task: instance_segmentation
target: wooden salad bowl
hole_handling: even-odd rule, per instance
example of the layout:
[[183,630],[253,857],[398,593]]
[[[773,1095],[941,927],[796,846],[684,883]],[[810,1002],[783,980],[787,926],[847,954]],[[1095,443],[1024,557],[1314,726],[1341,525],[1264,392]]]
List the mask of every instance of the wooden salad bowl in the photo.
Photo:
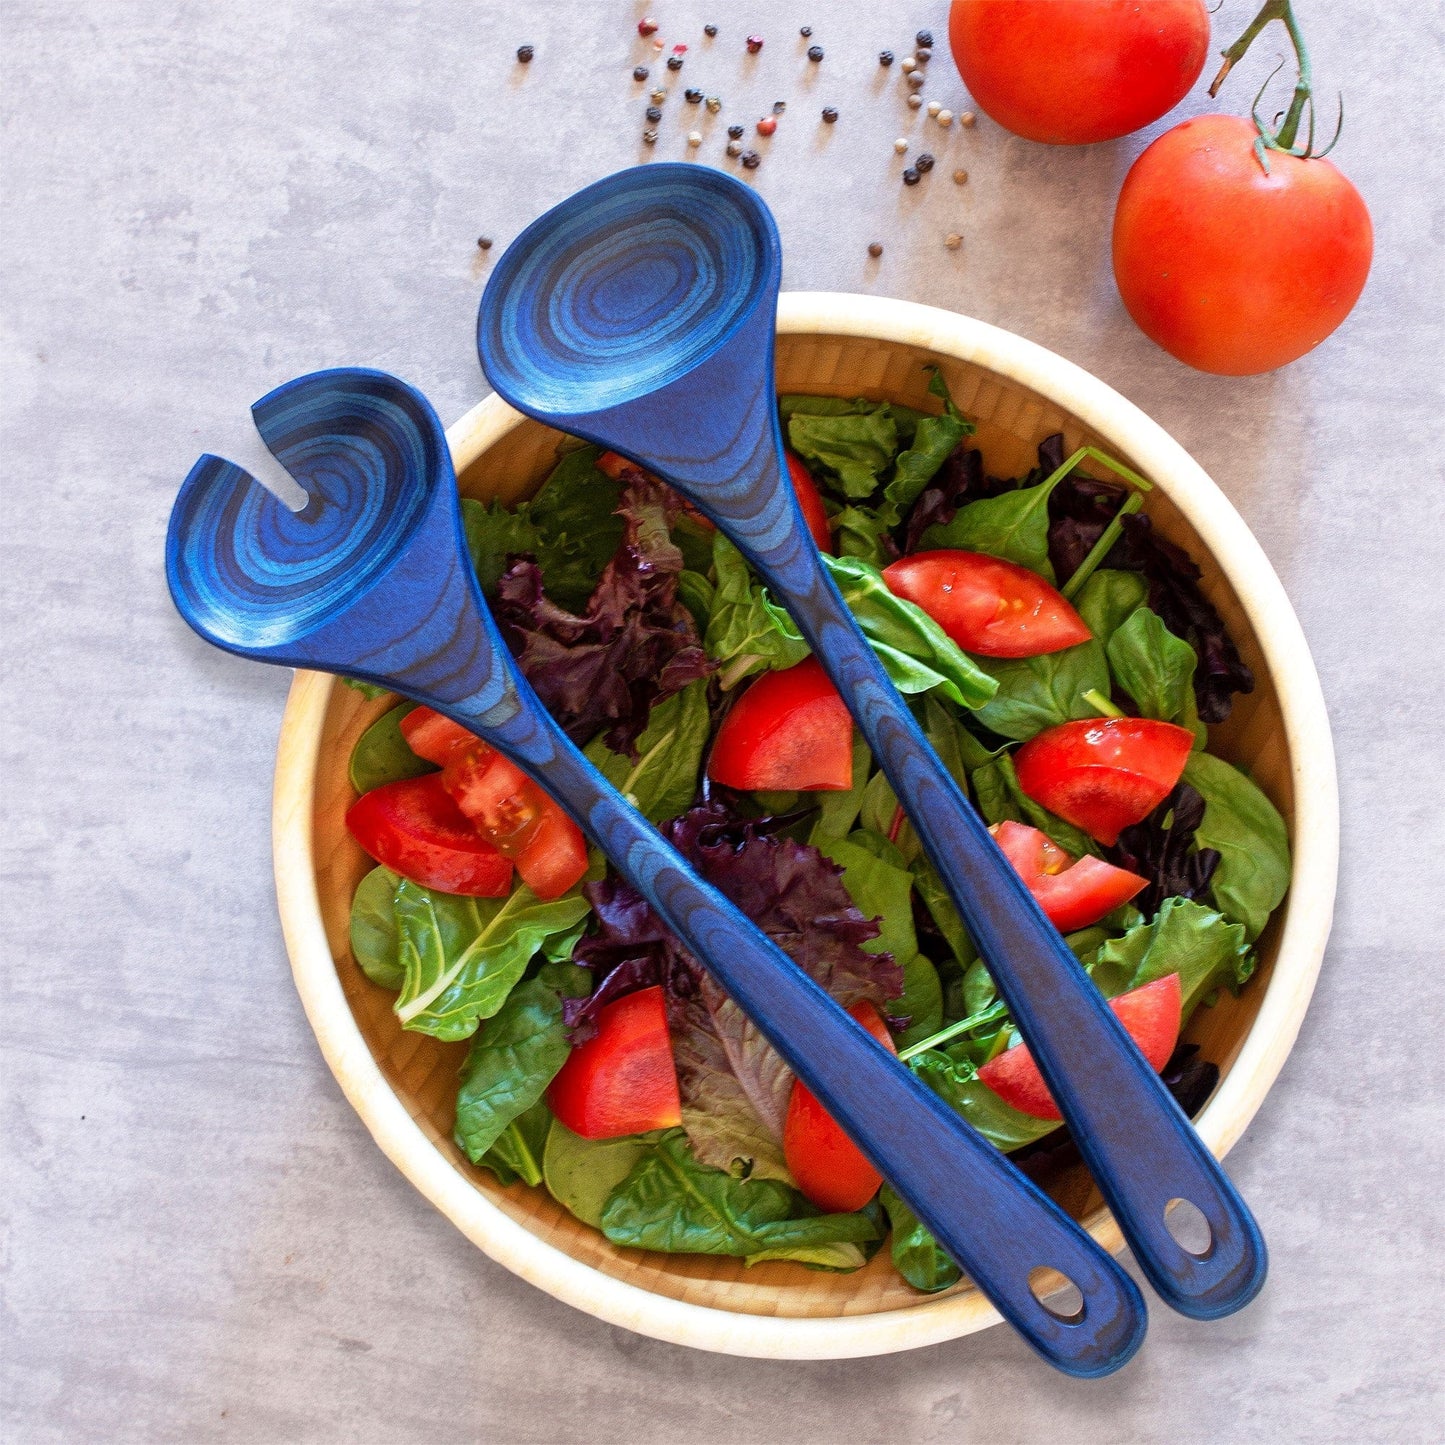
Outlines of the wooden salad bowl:
[[[279,908],[296,984],[327,1063],[383,1151],[425,1196],[490,1257],[571,1306],[652,1337],[730,1354],[777,1358],[837,1358],[878,1354],[938,1343],[999,1321],[990,1303],[966,1282],[936,1296],[918,1294],[893,1271],[886,1246],[859,1272],[836,1275],[778,1262],[749,1267],[732,1258],[666,1255],[615,1247],[537,1188],[500,1186],[489,1172],[471,1165],[451,1140],[458,1070],[468,1047],[401,1030],[390,992],[369,982],[349,954],[351,894],[371,863],[346,832],[343,818],[354,797],[346,768],[354,740],[387,706],[318,673],[297,673],[284,716],[275,775],[273,841]],[[780,391],[884,399],[934,411],[924,364],[939,366],[994,475],[1017,475],[1034,465],[1038,441],[1062,430],[1066,453],[1091,442],[1156,482],[1145,508],[1162,535],[1185,547],[1204,571],[1204,587],[1257,678],[1254,693],[1237,699],[1229,721],[1211,730],[1211,750],[1247,770],[1280,809],[1289,828],[1293,857],[1292,889],[1258,944],[1259,970],[1242,995],[1196,1011],[1184,1036],[1221,1069],[1221,1080],[1196,1123],[1205,1142],[1222,1158],[1254,1117],[1294,1042],[1314,987],[1330,928],[1338,860],[1338,799],[1331,735],[1318,679],[1297,619],[1265,554],[1222,492],[1175,441],[1131,403],[1075,365],[1004,330],[928,306],[844,294],[794,293],[779,298],[776,380]],[[554,465],[559,434],[520,415],[493,395],[449,429],[448,439],[463,495],[512,503],[531,494]],[[1111,1251],[1122,1239],[1081,1164],[1049,1183],[1050,1191]]]

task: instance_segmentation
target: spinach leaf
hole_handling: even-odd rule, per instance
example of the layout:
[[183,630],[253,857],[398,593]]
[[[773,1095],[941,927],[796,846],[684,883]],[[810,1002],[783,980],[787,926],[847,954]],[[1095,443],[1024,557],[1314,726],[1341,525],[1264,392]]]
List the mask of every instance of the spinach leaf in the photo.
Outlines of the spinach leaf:
[[479,1020],[495,1015],[535,954],[550,936],[569,931],[587,915],[588,903],[575,891],[550,902],[542,902],[523,884],[504,899],[469,898],[434,892],[403,878],[396,888],[392,904],[398,933],[398,959],[405,976],[394,1008],[404,1028],[452,1042],[474,1033]]
[[543,1161],[543,1173],[546,1186],[554,1198],[580,1220],[600,1230],[604,1208],[609,1197],[653,1146],[670,1131],[661,1131],[592,1141],[578,1136],[554,1118],[547,1137]]
[[350,919],[350,944],[356,962],[371,981],[385,988],[396,990],[403,985],[405,974],[399,959],[399,937],[393,910],[393,898],[401,877],[384,866],[377,866],[363,878],[353,897]]
[[1092,574],[1079,592],[1074,604],[1081,618],[1097,640],[1107,646],[1115,632],[1134,611],[1144,603],[1148,595],[1148,583],[1140,573],[1101,568]]
[[1243,925],[1247,939],[1256,939],[1290,886],[1291,866],[1288,837],[1283,818],[1259,788],[1235,767],[1212,755],[1195,752],[1186,763],[1183,776],[1204,798],[1204,816],[1194,835],[1199,849],[1215,849],[1221,857],[1210,882],[1214,902],[1228,917]]
[[978,1079],[976,1067],[969,1063],[956,1061],[936,1050],[928,1050],[912,1058],[908,1064],[921,1080],[1001,1150],[1009,1152],[1045,1136],[1059,1127],[1058,1122],[1033,1118],[1014,1109]]
[[845,838],[852,829],[859,815],[871,768],[871,754],[862,736],[855,729],[852,759],[852,787],[846,791],[828,791],[821,793],[818,811],[808,839],[812,846],[822,849],[826,840]]
[[739,550],[719,531],[714,540],[713,555],[716,578],[716,588],[704,640],[705,653],[723,665],[720,680],[725,691],[745,677],[768,668],[786,669],[802,661],[810,653],[806,643],[795,633],[785,633],[777,627],[772,610],[766,605],[763,587],[754,583],[748,565]]
[[386,712],[362,733],[354,747],[349,762],[349,776],[353,789],[360,794],[387,783],[423,775],[436,770],[434,765],[419,757],[411,751],[400,731],[399,724],[402,719],[418,705],[410,701],[402,703]]
[[1173,973],[1179,973],[1183,997],[1182,1018],[1186,1023],[1194,1008],[1223,984],[1236,991],[1253,972],[1254,962],[1244,928],[1196,902],[1180,898],[1168,898],[1152,921],[1136,923],[1121,937],[1105,942],[1087,968],[1103,995],[1111,998]]
[[492,1171],[504,1186],[520,1181],[534,1187],[542,1182],[542,1157],[552,1118],[545,1099],[539,1100],[513,1120],[476,1163]]
[[931,525],[920,539],[923,549],[952,548],[981,552],[1023,565],[1036,572],[1052,584],[1056,579],[1048,548],[1048,499],[1058,481],[1054,480],[968,503],[948,523]]
[[[546,964],[537,975],[516,985],[494,1018],[490,1019],[474,1040],[462,1068],[454,1131],[455,1141],[473,1162],[480,1162],[513,1122],[535,1107],[571,1052],[562,1018],[562,997],[584,995],[588,987],[586,971],[569,964]],[[526,1149],[534,1160],[537,1156],[532,1146],[542,1147],[534,1128],[535,1118],[527,1128]],[[512,1149],[511,1158],[520,1159],[520,1148]]]
[[974,770],[969,776],[979,808],[990,825],[1009,820],[1022,822],[1041,830],[1066,851],[1077,857],[1087,854],[1100,855],[1099,845],[1084,831],[1050,813],[1026,794],[1019,785],[1012,757],[1002,753],[985,766]]
[[1139,606],[1113,633],[1107,644],[1107,660],[1117,682],[1135,703],[1141,716],[1179,723],[1188,717],[1194,701],[1193,681],[1196,659],[1191,646],[1168,630],[1159,616],[1146,606]]
[[896,1193],[885,1183],[879,1196],[889,1219],[892,1233],[891,1256],[894,1266],[906,1281],[915,1288],[925,1292],[937,1292],[956,1284],[962,1276],[959,1268]]
[[1082,694],[1093,689],[1107,696],[1111,685],[1104,647],[1094,640],[1057,652],[1020,659],[990,659],[980,664],[998,685],[994,697],[977,709],[977,721],[997,734],[1015,741],[1026,741],[1047,728],[1072,720],[1097,717],[1097,712]]
[[943,400],[944,410],[941,415],[923,415],[918,419],[910,447],[897,456],[893,476],[885,487],[882,511],[890,528],[896,526],[966,435],[972,434],[975,429],[955,407],[941,372],[935,368],[929,384],[929,392]]
[[892,462],[899,447],[898,429],[891,406],[870,404],[867,410],[826,415],[796,410],[785,420],[792,449],[805,460],[821,467],[837,479],[836,489],[847,499],[865,499],[877,489],[882,474]]
[[947,943],[959,964],[966,966],[976,958],[976,950],[958,912],[940,877],[927,857],[920,852],[912,865],[915,888],[939,932]]
[[601,736],[584,750],[588,759],[616,787],[652,822],[664,822],[685,811],[694,799],[711,725],[707,697],[707,681],[700,678],[653,707],[646,727],[637,740],[638,761],[610,750]]
[[339,679],[347,686],[360,693],[370,701],[390,694],[391,689],[379,685],[368,683],[358,678],[343,676]]
[[[684,511],[679,514],[671,526],[672,539],[684,557],[684,568],[695,576],[704,578],[711,566],[715,529],[711,524]],[[705,608],[704,617],[699,619],[699,627],[705,625]]]
[[837,1243],[863,1244],[880,1237],[878,1222],[864,1212],[798,1217],[804,1207],[795,1190],[773,1179],[737,1179],[729,1173],[697,1162],[685,1138],[676,1132],[667,1134],[646,1153],[607,1201],[602,1214],[602,1233],[616,1245],[669,1252],[783,1258]]

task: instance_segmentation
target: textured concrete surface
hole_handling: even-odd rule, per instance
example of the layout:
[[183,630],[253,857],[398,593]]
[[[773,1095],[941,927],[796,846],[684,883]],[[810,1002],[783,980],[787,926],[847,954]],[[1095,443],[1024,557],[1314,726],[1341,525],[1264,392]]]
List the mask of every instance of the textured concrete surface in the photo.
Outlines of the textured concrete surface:
[[[781,221],[788,286],[891,294],[956,308],[1014,329],[1094,370],[1172,429],[1234,498],[1285,579],[1315,651],[1337,734],[1344,814],[1344,868],[1334,939],[1297,1051],[1229,1166],[1257,1210],[1274,1255],[1268,1291],[1240,1317],[1204,1327],[1155,1310],[1147,1349],[1121,1376],[1091,1385],[1050,1377],[1002,1330],[902,1357],[812,1366],[716,1358],[640,1339],[559,1305],[485,1260],[378,1153],[322,1064],[291,985],[269,883],[268,788],[285,677],[229,661],[193,640],[170,609],[162,583],[162,528],[175,487],[202,448],[254,459],[246,405],[275,383],[317,366],[370,363],[410,377],[451,419],[483,393],[472,349],[479,232],[504,243],[548,203],[643,154],[633,6],[346,0],[228,6],[213,0],[10,0],[3,6],[4,547],[4,1095],[3,1432],[5,1440],[493,1441],[1420,1440],[1441,1438],[1441,815],[1439,766],[1445,528],[1441,489],[1442,217],[1437,9],[1303,1],[1322,89],[1346,88],[1350,122],[1336,158],[1362,187],[1378,226],[1375,272],[1358,311],[1318,353],[1274,376],[1228,381],[1191,374],[1135,332],[1113,294],[1105,244],[1115,189],[1144,138],[1067,153],[1011,140],[986,121],[937,140],[938,170],[905,193],[889,142],[923,130],[872,56],[945,19],[942,3],[657,5],[665,35],[695,44],[681,78],[725,96],[701,157],[720,160],[725,123],[791,102],[756,181]],[[1232,81],[1224,100],[1241,110],[1282,45],[1275,40]],[[682,155],[687,109],[675,95],[656,155]],[[941,52],[929,90],[957,108],[964,98]],[[1223,0],[1215,42],[1232,39],[1253,5]],[[801,59],[801,23],[828,49],[819,69]],[[705,19],[724,25],[712,52],[697,46]],[[768,37],[756,62],[741,54],[748,29]],[[538,48],[525,73],[511,59],[523,40]],[[829,132],[815,122],[827,101],[843,112]]]

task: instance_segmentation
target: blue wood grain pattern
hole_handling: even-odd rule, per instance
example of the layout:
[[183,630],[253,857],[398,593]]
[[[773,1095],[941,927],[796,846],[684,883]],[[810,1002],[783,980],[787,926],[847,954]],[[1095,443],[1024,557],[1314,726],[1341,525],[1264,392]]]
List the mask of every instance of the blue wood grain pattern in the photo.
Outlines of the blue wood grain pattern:
[[[619,796],[557,727],[516,669],[477,587],[466,550],[453,476],[439,424],[426,402],[402,383],[374,372],[334,371],[300,379],[267,397],[255,409],[257,424],[272,451],[310,495],[303,511],[289,514],[237,466],[204,456],[187,479],[174,507],[167,544],[167,573],[177,608],[201,637],[257,661],[358,675],[429,704],[491,742],[537,779],[571,814],[768,1036],[788,1063],[856,1139],[974,1281],[1042,1356],[1067,1373],[1093,1377],[1119,1368],[1139,1346],[1146,1325],[1142,1299],[1127,1275],[1062,1212],[849,1017],[717,891],[699,879],[656,830]],[[1084,1294],[1082,1319],[1062,1320],[1033,1298],[1027,1274],[1041,1264],[1067,1274]]]
[[[479,358],[490,381],[511,404],[530,415],[627,455],[683,492],[736,543],[793,618],[838,687],[917,830],[1008,1004],[1105,1197],[1151,1283],[1172,1307],[1196,1318],[1218,1317],[1244,1306],[1262,1287],[1268,1263],[1263,1241],[1248,1208],[990,837],[962,791],[932,751],[823,569],[788,482],[774,394],[773,328],[781,253],[771,215],[752,191],[723,174],[685,165],[653,165],[619,173],[570,198],[532,224],[505,254],[484,294],[478,325]],[[1182,1249],[1165,1227],[1165,1206],[1177,1197],[1192,1201],[1208,1218],[1214,1242],[1204,1258]],[[606,279],[609,328],[589,345],[595,277]],[[648,266],[629,263],[655,215],[669,220],[650,241]],[[674,325],[663,315],[668,296],[692,298],[685,318]],[[625,330],[631,322],[634,353],[627,353]],[[713,298],[709,316],[698,298]]]

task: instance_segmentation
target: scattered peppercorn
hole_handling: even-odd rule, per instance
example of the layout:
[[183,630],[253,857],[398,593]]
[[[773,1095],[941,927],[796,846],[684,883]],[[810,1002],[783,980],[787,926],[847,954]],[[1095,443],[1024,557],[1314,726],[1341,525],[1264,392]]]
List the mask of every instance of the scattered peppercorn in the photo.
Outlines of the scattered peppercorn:
[[949,233],[945,239],[945,244],[948,249],[953,250],[958,250],[962,243],[962,236],[957,233]]
[[908,106],[912,109],[920,109],[923,105],[923,98],[915,92],[908,95],[907,100]]
[[921,173],[926,173],[932,170],[935,164],[935,157],[930,153],[924,152],[917,157],[914,164],[916,169]]
[[753,34],[747,36],[745,41],[746,47],[749,53],[754,54],[758,53],[763,47],[764,41],[760,35]]
[[839,112],[835,107],[829,106],[822,109],[822,120],[827,124],[834,124],[838,120]]
[[531,45],[521,45],[516,52],[516,57],[519,62],[525,64],[530,62],[534,56],[534,47]]
[[969,175],[965,169],[957,169],[953,174],[953,179],[956,184],[961,185],[966,184]]
[[737,139],[741,137],[744,133],[744,126],[736,123],[729,126],[727,132],[730,138]]
[[718,33],[718,25],[710,23],[704,26],[704,33],[710,38],[716,37]]
[[662,87],[657,87],[650,93],[650,97],[653,103],[659,105],[665,101],[668,91]]
[[706,109],[711,113],[716,114],[721,108],[721,99],[715,96],[707,98],[705,102]]
[[946,109],[941,109],[936,116],[938,123],[945,128],[949,128],[952,124],[954,118],[952,112]]
[[880,257],[883,253],[883,245],[877,241],[870,243],[867,249],[870,256],[874,258]]
[[682,67],[684,62],[682,56],[674,54],[668,57],[667,62],[667,69],[674,71],[679,71]]
[[772,106],[772,113],[776,116],[782,115],[786,109],[786,101],[782,100],[776,100]]
[[488,251],[492,246],[493,242],[491,237],[487,236],[480,236],[477,240],[477,246],[482,251]]
[[917,61],[912,57],[905,57],[901,64],[901,68],[904,73],[911,73],[917,69]]
[[813,45],[808,48],[807,55],[808,59],[815,63],[821,62],[824,57],[824,51],[822,47],[818,45]]
[[757,132],[765,138],[775,133],[777,126],[777,120],[771,116],[767,116],[758,120],[756,127]]
[[959,115],[958,120],[960,124],[966,127],[973,127],[976,122],[976,115],[970,111],[965,111]]
[[895,59],[893,52],[886,50],[879,53],[879,65],[886,68],[892,65]]
[[655,145],[658,139],[659,132],[655,129],[647,129],[642,132],[642,140],[649,145]]
[[648,77],[650,72],[648,68],[644,66],[637,66],[633,72],[633,79],[638,82],[645,81]]
[[690,148],[698,148],[702,143],[703,138],[700,132],[695,130],[690,132],[687,137],[687,143]]
[[663,117],[663,111],[658,106],[649,106],[645,112],[645,118],[650,122],[655,123],[660,122]]
[[703,99],[703,94],[702,90],[694,88],[690,88],[684,91],[686,101],[691,104],[700,104]]
[[940,102],[935,100],[928,102],[927,111],[930,117],[936,117],[940,112],[942,107]]
[[932,48],[934,41],[932,33],[927,30],[921,30],[916,33],[915,40],[916,44],[920,47],[927,48]]
[[744,167],[748,169],[755,169],[759,166],[761,158],[757,152],[749,150],[744,152],[741,158],[741,162]]
[[741,140],[730,140],[727,145],[726,150],[728,155],[735,158],[742,153],[743,147]]
[[674,54],[685,54],[689,47],[685,44],[675,44],[672,49]]
[[900,137],[894,140],[894,149],[896,153],[901,154],[907,151],[909,143],[905,137]]
[[904,170],[902,174],[902,178],[905,185],[910,186],[914,186],[918,184],[921,178],[921,173],[916,167],[909,167]]
[[907,83],[910,88],[916,90],[924,85],[926,78],[922,72],[915,71],[906,77]]
[[799,33],[802,38],[810,38],[813,32],[811,26],[805,26],[801,27]]
[[652,35],[658,28],[658,22],[654,19],[650,17],[646,17],[638,22],[637,28],[639,35],[646,37]]
[[921,47],[915,51],[914,57],[919,65],[926,65],[932,58],[932,50],[926,47]]

